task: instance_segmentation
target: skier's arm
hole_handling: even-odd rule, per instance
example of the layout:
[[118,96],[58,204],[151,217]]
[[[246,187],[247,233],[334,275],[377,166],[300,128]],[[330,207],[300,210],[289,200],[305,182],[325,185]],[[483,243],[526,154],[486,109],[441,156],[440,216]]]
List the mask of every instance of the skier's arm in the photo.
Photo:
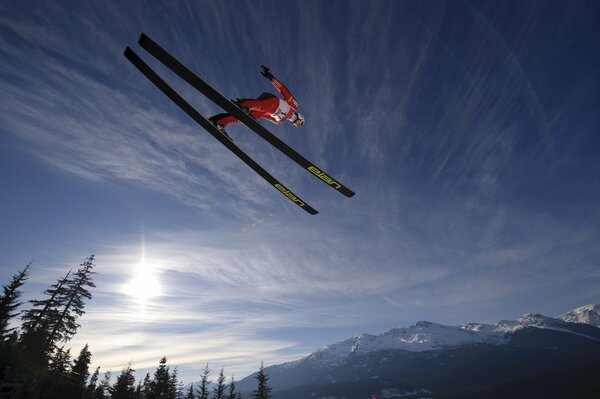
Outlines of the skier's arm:
[[271,73],[270,69],[264,66],[261,66],[261,74],[271,81],[274,86],[278,91],[284,98],[287,103],[295,110],[299,107],[299,105],[289,90]]
[[277,90],[282,94],[286,102],[295,110],[299,107],[299,105],[291,93],[278,79],[274,78],[272,81],[272,83]]

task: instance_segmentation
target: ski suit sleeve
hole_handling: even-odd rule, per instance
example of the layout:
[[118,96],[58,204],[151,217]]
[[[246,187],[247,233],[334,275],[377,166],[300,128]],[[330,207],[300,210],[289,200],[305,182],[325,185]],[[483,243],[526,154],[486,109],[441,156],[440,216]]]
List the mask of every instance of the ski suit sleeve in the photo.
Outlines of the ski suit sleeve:
[[279,93],[283,96],[285,100],[290,106],[294,111],[300,106],[291,93],[277,78],[273,78],[272,83]]

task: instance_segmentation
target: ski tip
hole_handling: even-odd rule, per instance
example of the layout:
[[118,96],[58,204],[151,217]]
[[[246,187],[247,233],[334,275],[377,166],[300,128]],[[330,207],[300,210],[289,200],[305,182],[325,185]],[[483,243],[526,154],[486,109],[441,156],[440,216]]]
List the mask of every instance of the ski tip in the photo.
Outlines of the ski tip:
[[312,208],[308,209],[305,209],[309,214],[314,215],[318,214],[319,212],[316,210]]
[[146,34],[142,32],[138,41],[138,44],[143,45],[143,43],[151,39],[146,35]]
[[123,53],[125,57],[130,58],[131,55],[134,54],[133,50],[129,47],[127,46],[124,51]]

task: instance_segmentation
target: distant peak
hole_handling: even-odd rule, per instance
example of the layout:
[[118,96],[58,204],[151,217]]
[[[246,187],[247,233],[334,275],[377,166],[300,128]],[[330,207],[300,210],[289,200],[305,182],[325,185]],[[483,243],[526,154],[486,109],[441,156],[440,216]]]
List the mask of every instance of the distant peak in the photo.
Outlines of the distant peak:
[[593,304],[580,307],[562,316],[555,318],[549,317],[536,313],[525,313],[517,320],[504,320],[495,324],[469,323],[457,326],[451,326],[423,320],[410,327],[395,328],[378,335],[363,333],[343,341],[325,346],[307,357],[312,360],[332,364],[336,364],[350,356],[385,350],[402,350],[414,352],[436,350],[470,344],[478,344],[482,343],[500,345],[505,344],[510,340],[510,335],[525,328],[552,329],[562,331],[569,331],[570,327],[568,323],[582,323],[600,326],[600,305]]
[[600,304],[589,304],[577,308],[572,311],[573,312],[577,312],[581,313],[586,312],[600,312]]
[[431,322],[425,321],[420,321],[416,323],[416,327],[420,327],[425,328],[429,327],[433,324]]
[[416,323],[415,327],[420,328],[429,328],[433,327],[442,328],[446,328],[446,326],[442,324],[428,321],[420,321]]
[[577,323],[589,324],[600,328],[600,304],[589,304],[584,306],[579,307],[571,311],[557,317],[557,318],[566,322]]
[[540,314],[526,313],[519,318],[519,322],[524,324],[529,323],[535,323],[547,320],[549,318]]

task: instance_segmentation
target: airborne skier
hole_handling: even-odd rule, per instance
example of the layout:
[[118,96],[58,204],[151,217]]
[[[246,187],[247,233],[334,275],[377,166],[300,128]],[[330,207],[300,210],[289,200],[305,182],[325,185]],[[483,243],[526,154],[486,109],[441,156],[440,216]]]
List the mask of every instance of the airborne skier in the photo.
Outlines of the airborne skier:
[[[146,35],[142,33],[138,42],[140,46],[206,97],[229,113],[222,115],[229,124],[242,122],[258,135],[323,182],[347,197],[352,197],[355,193],[308,160],[256,121],[257,118],[265,118],[279,124],[286,120],[290,120],[296,126],[301,126],[305,120],[296,111],[298,105],[287,89],[273,75],[268,68],[263,67],[261,73],[272,82],[278,90],[285,98],[285,103],[276,96],[269,93],[265,93],[255,100],[237,100],[235,104],[214,89]],[[314,215],[317,211],[286,187],[240,148],[211,121],[197,111],[168,84],[128,46],[124,52],[125,57],[149,80],[184,112],[266,181],[286,197],[307,212]],[[276,108],[265,109],[268,104]],[[281,107],[282,112],[278,115],[277,110]],[[264,107],[253,109],[258,104]]]
[[[304,123],[304,118],[301,114],[297,112],[298,103],[290,92],[272,73],[268,67],[261,66],[261,74],[266,78],[271,81],[274,86],[284,98],[283,99],[271,93],[266,92],[262,94],[256,99],[238,99],[233,102],[245,112],[255,119],[266,119],[277,124],[281,124],[286,120],[291,122],[296,127],[301,127]],[[229,138],[225,131],[225,127],[234,124],[240,123],[239,119],[228,113],[222,113],[210,117],[209,120],[216,126],[218,130]]]

